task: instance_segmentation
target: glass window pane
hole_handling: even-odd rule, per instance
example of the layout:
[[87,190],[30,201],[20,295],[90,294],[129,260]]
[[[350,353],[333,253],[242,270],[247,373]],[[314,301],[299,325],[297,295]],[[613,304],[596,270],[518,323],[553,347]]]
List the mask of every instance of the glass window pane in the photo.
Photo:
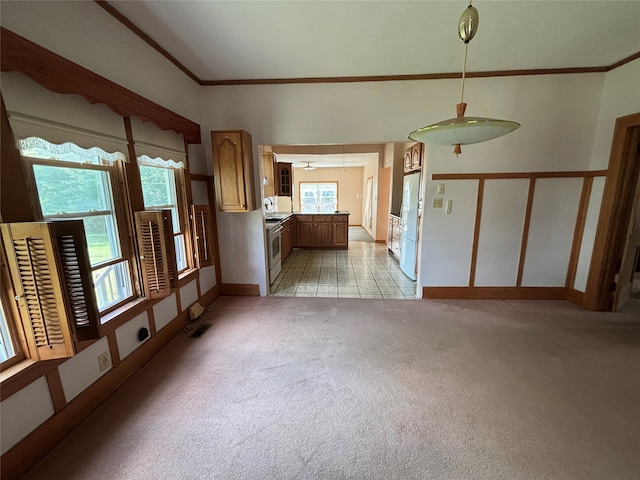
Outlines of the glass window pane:
[[145,208],[175,205],[175,180],[173,170],[163,168],[144,166],[140,166],[140,172]]
[[337,210],[337,182],[325,182],[323,183],[302,183],[300,187],[301,195],[301,212],[333,212]]
[[174,235],[174,241],[176,254],[177,266],[179,272],[187,268],[186,255],[185,246],[184,235]]
[[2,306],[0,304],[0,363],[14,356],[15,354],[9,333],[8,327]]
[[62,214],[90,212],[111,210],[111,192],[108,172],[104,171],[41,165],[35,164],[33,167],[42,213],[45,217]]
[[129,276],[128,261],[124,261],[119,263],[112,265],[93,271],[93,278],[95,291],[99,310],[102,311],[132,296],[131,284]]
[[90,260],[92,265],[118,258],[121,256],[116,227],[113,215],[103,215],[83,218]]

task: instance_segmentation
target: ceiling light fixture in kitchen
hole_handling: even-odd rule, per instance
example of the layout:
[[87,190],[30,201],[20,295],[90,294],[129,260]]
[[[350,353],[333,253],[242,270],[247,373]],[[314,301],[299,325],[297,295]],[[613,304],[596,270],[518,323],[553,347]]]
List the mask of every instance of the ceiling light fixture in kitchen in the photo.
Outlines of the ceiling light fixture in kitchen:
[[310,166],[310,162],[307,162],[307,166],[303,167],[303,170],[310,171],[315,170],[316,167],[314,167]]
[[469,5],[461,15],[458,27],[458,35],[465,45],[464,61],[462,75],[462,84],[461,101],[456,107],[457,116],[416,130],[409,134],[410,139],[418,142],[445,145],[453,145],[456,156],[461,153],[461,145],[484,142],[511,132],[519,128],[521,124],[511,121],[480,117],[464,117],[465,111],[467,105],[464,101],[464,90],[466,75],[467,56],[469,43],[477,32],[479,17],[476,8],[472,6],[470,0]]

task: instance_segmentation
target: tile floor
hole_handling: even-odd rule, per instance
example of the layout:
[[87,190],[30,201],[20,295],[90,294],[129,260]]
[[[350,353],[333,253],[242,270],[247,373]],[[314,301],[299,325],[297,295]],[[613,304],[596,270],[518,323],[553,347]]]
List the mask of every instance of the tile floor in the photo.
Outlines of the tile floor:
[[349,250],[320,250],[294,249],[282,264],[282,271],[271,286],[271,294],[275,296],[298,297],[369,298],[416,298],[416,282],[411,280],[401,271],[397,262],[389,252],[385,244],[372,242],[361,227],[350,227]]

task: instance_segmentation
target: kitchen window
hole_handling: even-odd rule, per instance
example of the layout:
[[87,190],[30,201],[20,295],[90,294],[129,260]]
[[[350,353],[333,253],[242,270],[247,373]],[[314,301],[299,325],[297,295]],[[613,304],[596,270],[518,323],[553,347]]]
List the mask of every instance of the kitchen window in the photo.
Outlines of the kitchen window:
[[98,309],[103,314],[133,298],[130,265],[125,249],[126,227],[118,223],[125,216],[119,211],[117,197],[114,193],[116,183],[114,177],[118,173],[114,165],[125,160],[125,155],[119,152],[108,153],[97,147],[86,149],[70,143],[55,145],[37,137],[18,141],[21,153],[29,167],[28,172],[37,195],[40,218],[48,221],[77,219],[83,221]]
[[337,193],[338,189],[338,182],[328,182],[312,183],[300,182],[300,211],[304,213],[319,212],[332,213],[337,211],[338,201]]
[[189,268],[187,257],[185,237],[186,224],[182,206],[184,203],[177,192],[183,192],[185,188],[177,188],[183,183],[181,168],[172,168],[172,166],[181,167],[182,163],[157,159],[153,160],[144,155],[138,158],[145,210],[171,210],[173,237],[175,248],[177,267],[179,273]]

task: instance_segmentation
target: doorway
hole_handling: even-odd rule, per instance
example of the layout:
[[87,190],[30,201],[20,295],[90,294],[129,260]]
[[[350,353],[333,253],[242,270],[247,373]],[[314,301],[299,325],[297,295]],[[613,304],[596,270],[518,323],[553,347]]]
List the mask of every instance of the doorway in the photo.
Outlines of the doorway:
[[[598,226],[587,287],[584,297],[583,307],[592,310],[608,311],[612,309],[621,289],[630,287],[633,294],[637,265],[631,257],[636,251],[630,243],[632,237],[636,204],[638,200],[638,184],[640,180],[640,113],[617,119],[613,138],[609,165]],[[626,275],[622,268],[631,265],[633,275]],[[618,301],[616,307],[620,308],[623,304]],[[631,287],[627,284],[631,280]]]

